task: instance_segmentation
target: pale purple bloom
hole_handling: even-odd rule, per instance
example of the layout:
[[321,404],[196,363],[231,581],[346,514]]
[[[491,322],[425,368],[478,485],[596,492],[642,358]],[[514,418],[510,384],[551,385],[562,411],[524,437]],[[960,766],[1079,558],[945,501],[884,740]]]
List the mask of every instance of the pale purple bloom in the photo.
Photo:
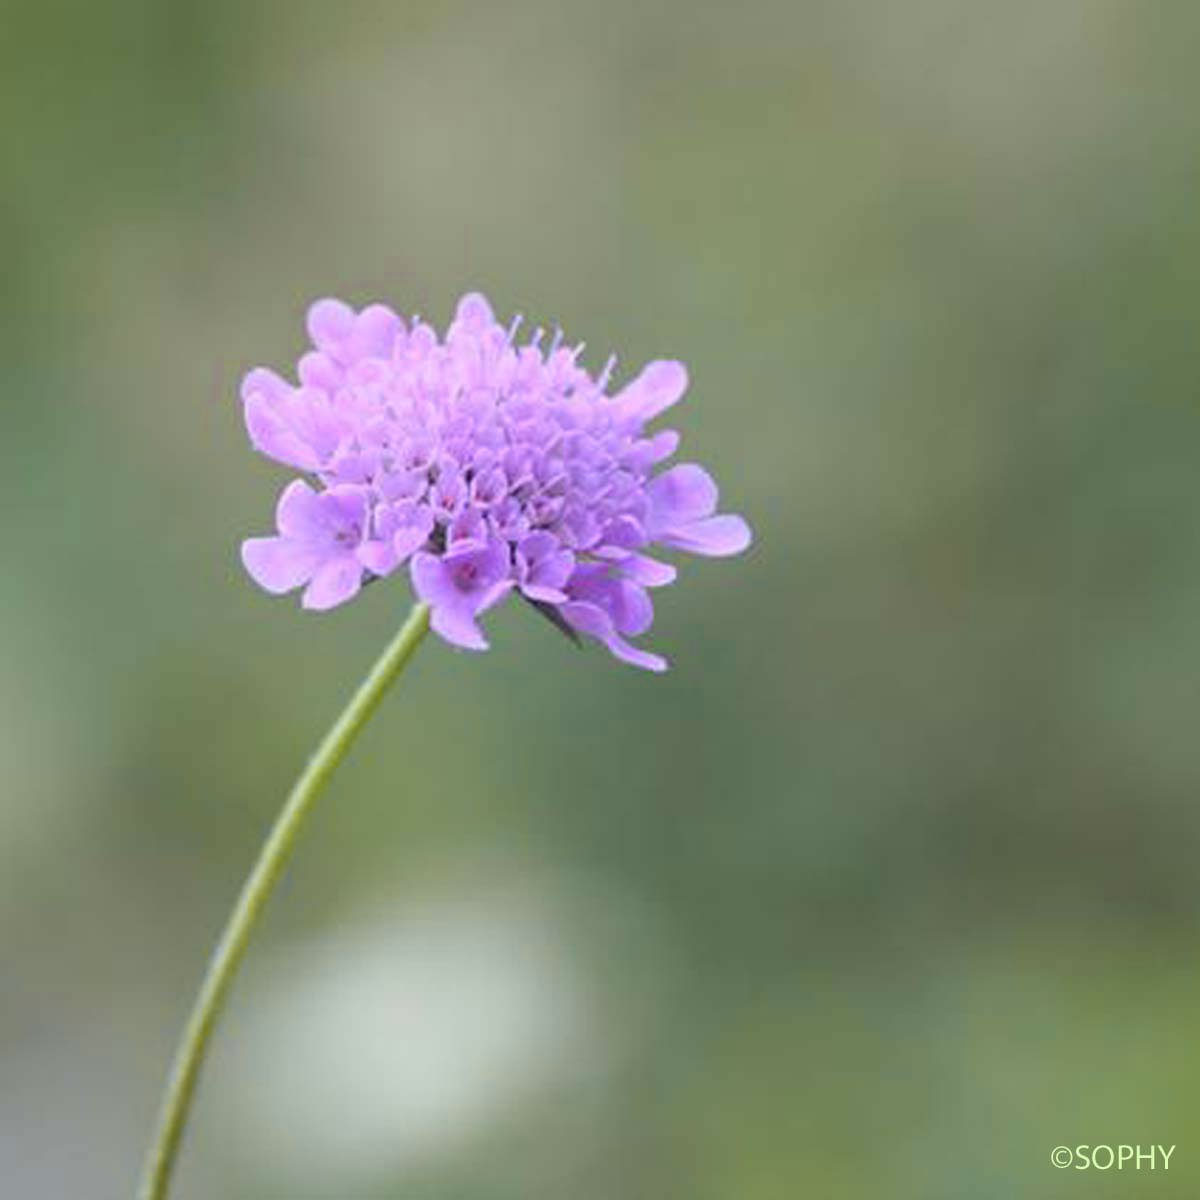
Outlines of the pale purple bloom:
[[247,539],[242,546],[242,561],[255,581],[269,592],[284,593],[307,583],[301,603],[311,609],[329,609],[351,598],[360,588],[363,572],[359,557],[369,512],[369,490],[362,486],[335,485],[318,494],[305,481],[295,480],[281,494],[276,511],[277,537]]
[[510,550],[507,543],[495,539],[483,545],[473,541],[465,541],[449,548],[441,555],[423,551],[413,556],[411,567],[413,586],[419,598],[430,604],[432,611],[431,624],[435,631],[452,643],[469,649],[486,649],[488,644],[476,620],[477,616],[503,598],[512,587]]
[[416,595],[431,606],[431,627],[447,641],[469,649],[487,649],[478,617],[513,591],[569,632],[600,640],[617,658],[651,670],[664,670],[667,662],[628,641],[650,629],[654,613],[647,590],[674,582],[676,569],[651,555],[654,546],[708,556],[734,555],[750,545],[751,530],[740,516],[717,513],[717,487],[703,468],[686,462],[652,474],[678,448],[679,434],[670,430],[648,432],[644,426],[680,399],[687,387],[686,369],[679,362],[653,361],[625,387],[610,393],[611,363],[596,377],[578,364],[579,348],[543,344],[541,330],[519,345],[516,321],[507,329],[498,324],[486,299],[465,295],[444,338],[417,318],[407,323],[381,304],[356,311],[336,300],[319,300],[308,312],[308,329],[314,348],[300,359],[296,386],[265,368],[249,372],[241,390],[252,445],[268,456],[309,476],[285,487],[276,511],[277,535],[243,543],[242,560],[257,584],[276,594],[304,586],[303,606],[327,610],[353,597],[364,583],[391,574],[407,562]]

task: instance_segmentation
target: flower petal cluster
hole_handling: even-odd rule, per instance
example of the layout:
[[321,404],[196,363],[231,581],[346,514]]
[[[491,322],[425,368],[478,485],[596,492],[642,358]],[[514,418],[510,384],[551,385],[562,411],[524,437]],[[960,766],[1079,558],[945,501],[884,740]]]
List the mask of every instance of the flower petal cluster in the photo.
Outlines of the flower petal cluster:
[[307,327],[314,348],[299,360],[297,385],[262,367],[248,372],[241,391],[249,440],[265,455],[308,476],[289,483],[277,502],[275,536],[248,539],[242,546],[242,563],[259,586],[279,595],[301,587],[303,607],[322,611],[347,602],[367,583],[407,567],[416,595],[430,605],[432,629],[455,646],[476,650],[488,648],[478,617],[514,592],[569,633],[597,639],[619,659],[650,670],[664,670],[667,661],[629,641],[649,630],[654,616],[649,590],[673,582],[677,570],[648,553],[656,546],[708,556],[734,555],[749,546],[751,533],[742,517],[717,513],[718,490],[704,468],[687,462],[659,470],[678,448],[678,433],[646,426],[681,398],[687,386],[687,371],[679,362],[655,361],[620,390],[609,390],[612,361],[595,377],[579,364],[579,350],[553,341],[544,348],[541,330],[520,343],[517,321],[505,329],[481,294],[463,296],[444,338],[417,317],[408,322],[378,303],[357,311],[338,300],[320,300],[309,309]]

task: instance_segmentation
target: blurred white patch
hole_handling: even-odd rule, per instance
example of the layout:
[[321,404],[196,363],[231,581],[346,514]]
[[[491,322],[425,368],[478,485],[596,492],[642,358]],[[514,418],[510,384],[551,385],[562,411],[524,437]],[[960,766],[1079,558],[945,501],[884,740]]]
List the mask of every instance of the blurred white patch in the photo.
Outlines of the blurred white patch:
[[245,996],[249,1010],[229,1050],[234,1130],[246,1155],[286,1174],[296,1193],[322,1193],[335,1182],[342,1189],[428,1156],[451,1151],[517,1105],[580,1069],[594,1055],[586,1008],[567,950],[544,915],[528,904],[479,900],[429,905],[394,922],[374,921],[298,947],[268,971],[267,982]]

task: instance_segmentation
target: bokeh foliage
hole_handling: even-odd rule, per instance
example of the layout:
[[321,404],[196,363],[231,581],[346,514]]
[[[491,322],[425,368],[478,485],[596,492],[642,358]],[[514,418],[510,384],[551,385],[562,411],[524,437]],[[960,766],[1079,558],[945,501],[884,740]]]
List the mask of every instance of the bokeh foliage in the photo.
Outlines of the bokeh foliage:
[[[657,637],[677,669],[654,680],[573,649],[523,612],[497,616],[488,658],[424,651],[319,812],[238,994],[204,1090],[179,1196],[523,1199],[1126,1196],[1147,1182],[1050,1168],[1056,1143],[1179,1144],[1156,1196],[1194,1196],[1198,1082],[1200,516],[1196,278],[1200,278],[1200,112],[1194,3],[1121,0],[861,0],[318,4],[302,0],[6,0],[0,42],[0,515],[8,561],[0,580],[0,1191],[15,1196],[128,1195],[167,1054],[207,947],[285,786],[339,700],[399,620],[402,590],[380,586],[337,615],[317,618],[257,594],[237,569],[236,540],[266,527],[280,473],[246,449],[234,394],[245,368],[294,358],[306,302],[326,292],[445,317],[467,288],[587,339],[593,360],[683,357],[694,385],[677,423],[759,535],[746,560],[693,566],[661,602]],[[514,945],[549,938],[565,977],[572,1024],[528,1083],[537,1030],[505,1062],[501,1104],[447,1110],[439,1137],[354,1147],[355,1175],[297,1171],[268,1099],[247,1109],[237,1050],[270,1006],[271,956],[292,947],[301,987],[307,950],[444,903],[513,912]],[[292,1138],[301,1162],[320,1162],[320,1131]],[[324,1120],[343,1137],[356,1112],[331,1104]],[[397,1011],[396,1040],[433,1037]],[[490,1026],[486,986],[466,1019]],[[346,1056],[372,1062],[347,1031]]]

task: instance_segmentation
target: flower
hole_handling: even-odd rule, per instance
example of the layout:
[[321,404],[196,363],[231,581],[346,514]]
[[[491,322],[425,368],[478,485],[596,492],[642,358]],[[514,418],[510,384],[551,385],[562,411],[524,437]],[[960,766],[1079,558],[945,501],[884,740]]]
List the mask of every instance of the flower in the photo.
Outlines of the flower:
[[486,542],[463,540],[450,546],[441,556],[425,551],[415,554],[412,559],[411,572],[414,588],[419,598],[431,605],[431,624],[434,630],[453,644],[472,649],[486,649],[488,644],[476,621],[477,616],[503,598],[513,585],[511,553],[507,542],[489,537]]
[[295,480],[284,489],[276,509],[277,537],[248,539],[242,546],[243,561],[253,578],[269,592],[284,593],[307,583],[302,602],[307,608],[328,609],[346,601],[359,591],[363,572],[358,559],[368,521],[370,492],[365,486],[335,485],[318,494],[303,480]]
[[652,361],[626,386],[610,392],[613,359],[595,377],[577,362],[582,348],[562,346],[560,334],[544,349],[542,331],[519,343],[519,318],[506,329],[498,324],[485,298],[465,295],[443,339],[419,317],[407,322],[378,303],[357,312],[339,300],[320,300],[309,309],[307,325],[313,348],[300,359],[295,386],[266,368],[249,371],[241,391],[249,440],[261,453],[312,478],[288,483],[276,507],[277,535],[246,540],[241,560],[258,585],[277,595],[303,586],[304,607],[325,610],[351,599],[366,582],[390,575],[407,562],[414,590],[430,606],[432,629],[453,645],[482,651],[488,644],[477,618],[513,591],[566,632],[598,640],[621,660],[658,672],[667,660],[630,643],[653,624],[650,589],[673,583],[677,570],[647,553],[655,546],[706,556],[732,556],[749,546],[752,534],[743,517],[717,513],[718,489],[704,468],[687,462],[652,473],[676,452],[680,436],[671,429],[648,433],[646,426],[681,398],[689,380],[681,362]]

